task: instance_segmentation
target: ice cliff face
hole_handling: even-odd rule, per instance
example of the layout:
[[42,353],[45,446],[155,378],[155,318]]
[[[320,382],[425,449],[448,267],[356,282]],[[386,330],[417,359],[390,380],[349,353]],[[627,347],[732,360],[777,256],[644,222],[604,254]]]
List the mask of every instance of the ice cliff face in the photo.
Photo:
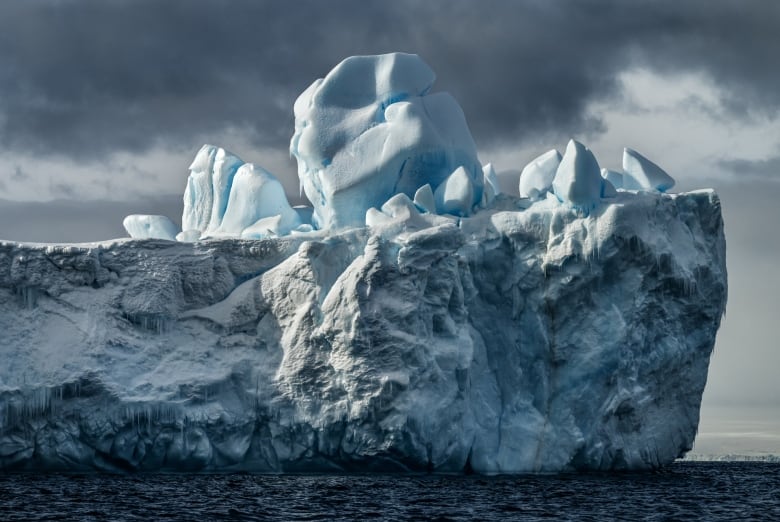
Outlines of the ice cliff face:
[[414,54],[349,58],[308,88],[295,103],[296,129],[290,144],[310,207],[292,208],[273,174],[216,146],[204,145],[191,165],[183,202],[182,232],[165,216],[131,215],[123,223],[134,239],[81,245],[0,244],[0,469],[325,471],[330,470],[424,470],[499,473],[595,469],[641,469],[663,466],[692,448],[709,359],[726,300],[725,246],[719,200],[712,191],[665,195],[675,181],[657,165],[631,149],[625,149],[622,173],[601,169],[592,151],[575,141],[537,157],[521,172],[520,199],[501,194],[492,164],[481,166],[461,109],[447,93],[430,94],[434,73]]
[[63,246],[0,244],[0,469],[209,470],[415,470],[499,472],[647,468],[665,465],[692,447],[710,355],[726,298],[725,247],[719,201],[711,191],[674,195],[623,192],[588,214],[549,199],[535,203],[499,196],[492,208],[465,219],[420,213],[405,195],[394,199],[373,215],[373,226],[328,235],[316,233],[255,241],[229,240],[193,243],[151,240]]

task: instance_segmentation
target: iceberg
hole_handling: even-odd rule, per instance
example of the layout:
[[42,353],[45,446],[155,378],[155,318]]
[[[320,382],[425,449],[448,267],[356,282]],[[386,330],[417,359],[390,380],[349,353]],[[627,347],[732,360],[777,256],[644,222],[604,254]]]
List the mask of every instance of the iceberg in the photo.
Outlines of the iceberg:
[[571,139],[557,169],[552,184],[553,191],[559,201],[564,202],[583,209],[590,209],[598,204],[604,192],[603,186],[606,180],[601,177],[601,170],[595,157],[591,151],[581,143]]
[[534,200],[539,199],[552,189],[552,184],[559,166],[562,158],[560,154],[557,150],[553,149],[536,158],[523,168],[520,174],[519,185],[519,193],[521,197],[528,198]]
[[601,174],[603,178],[610,182],[614,189],[623,189],[623,173],[615,171],[610,169],[602,168],[601,170]]
[[461,216],[465,216],[469,215],[474,204],[474,187],[470,180],[469,175],[463,167],[459,167],[441,183],[434,193],[436,208],[440,214],[451,214]]
[[271,235],[286,235],[302,224],[299,214],[290,206],[281,183],[269,172],[258,165],[243,162],[238,156],[222,148],[207,144],[201,148],[190,166],[190,173],[184,195],[184,207],[182,219],[183,232],[175,236],[177,240],[189,242],[211,237],[240,237],[257,239]]
[[184,195],[184,210],[182,218],[182,227],[183,231],[196,230],[206,234],[219,226],[226,209],[233,177],[239,167],[243,162],[235,155],[224,149],[207,144],[201,148],[190,166],[190,174]]
[[[461,111],[449,95],[429,93],[434,73],[415,55],[394,54],[347,59],[297,98],[292,149],[310,205],[292,208],[273,174],[217,146],[204,145],[191,165],[185,192],[181,232],[164,216],[129,216],[124,223],[132,238],[74,245],[0,243],[0,470],[129,471],[409,471],[511,473],[658,468],[687,453],[694,443],[709,360],[728,295],[721,201],[711,189],[671,195],[669,182],[634,152],[618,178],[602,171],[590,149],[572,140],[563,156],[552,150],[525,168],[519,182],[524,198],[500,193],[492,165],[481,166]],[[641,178],[646,179],[641,190],[627,188],[624,180]]]
[[674,186],[675,182],[673,178],[657,165],[632,149],[625,147],[623,155],[623,188],[630,190],[658,191],[665,192]]
[[219,226],[214,233],[215,236],[227,236],[234,235],[236,231],[241,231],[241,237],[250,238],[260,238],[255,230],[260,227],[255,226],[261,219],[274,219],[279,222],[271,231],[276,235],[285,235],[302,223],[298,213],[289,205],[282,185],[273,175],[261,167],[250,163],[245,163],[236,172],[233,180],[228,199],[229,203]]
[[339,64],[323,79],[316,80],[294,103],[295,132],[289,149],[298,161],[298,171],[303,190],[314,206],[314,223],[317,228],[328,229],[364,225],[366,210],[377,208],[395,194],[402,193],[412,198],[419,187],[429,184],[435,190],[457,169],[462,167],[473,188],[468,207],[480,202],[482,196],[483,174],[474,143],[461,108],[446,92],[430,93],[435,77],[433,72],[417,55],[393,53],[384,55],[350,57]]
[[127,216],[123,221],[123,225],[125,229],[132,238],[139,239],[160,239],[175,240],[179,232],[178,228],[168,217],[160,215],[144,215],[136,214]]
[[496,172],[492,164],[489,163],[483,166],[483,206],[488,206],[492,204],[495,199],[501,192],[499,180]]
[[426,184],[418,189],[415,193],[413,201],[420,211],[435,213],[436,209],[435,196],[430,184]]
[[300,234],[256,240],[226,239],[187,243],[153,240],[123,240],[85,245],[34,245],[0,242],[0,411],[0,469],[313,471],[402,470],[495,473],[606,469],[649,469],[668,464],[692,448],[710,355],[726,299],[725,245],[718,197],[710,190],[683,194],[620,192],[585,216],[569,205],[537,203],[522,211],[507,203],[463,218],[423,212],[403,193],[370,213],[371,227],[347,229],[325,236]]

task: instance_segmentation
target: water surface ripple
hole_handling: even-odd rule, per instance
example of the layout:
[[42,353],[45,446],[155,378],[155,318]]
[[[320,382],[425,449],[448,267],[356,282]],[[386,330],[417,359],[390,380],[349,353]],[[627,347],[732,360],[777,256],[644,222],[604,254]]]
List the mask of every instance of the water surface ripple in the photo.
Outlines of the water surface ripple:
[[660,472],[612,474],[571,474],[501,477],[427,475],[322,475],[172,474],[88,475],[0,473],[0,521],[56,520],[252,520],[548,520],[780,520],[780,463],[746,463],[680,462]]

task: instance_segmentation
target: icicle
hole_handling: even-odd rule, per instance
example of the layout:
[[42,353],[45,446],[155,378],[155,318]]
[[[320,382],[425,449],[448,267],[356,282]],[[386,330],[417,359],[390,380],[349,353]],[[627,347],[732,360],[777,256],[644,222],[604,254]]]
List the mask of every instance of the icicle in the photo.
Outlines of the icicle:
[[37,287],[33,286],[23,286],[19,287],[15,287],[14,292],[22,306],[27,309],[34,309],[37,305],[39,291]]
[[170,318],[160,314],[131,314],[125,313],[124,316],[127,320],[143,329],[154,333],[158,335],[164,334],[171,330],[172,324],[173,324]]

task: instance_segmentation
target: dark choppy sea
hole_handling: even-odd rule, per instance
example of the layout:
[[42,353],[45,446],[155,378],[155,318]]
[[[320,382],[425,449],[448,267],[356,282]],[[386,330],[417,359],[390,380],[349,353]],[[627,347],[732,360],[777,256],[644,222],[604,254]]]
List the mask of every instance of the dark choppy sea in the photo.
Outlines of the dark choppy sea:
[[213,520],[474,520],[780,520],[780,463],[679,462],[661,472],[614,474],[575,474],[503,477],[421,475],[228,475],[141,474],[127,475],[0,474],[0,520],[195,520],[202,522]]

